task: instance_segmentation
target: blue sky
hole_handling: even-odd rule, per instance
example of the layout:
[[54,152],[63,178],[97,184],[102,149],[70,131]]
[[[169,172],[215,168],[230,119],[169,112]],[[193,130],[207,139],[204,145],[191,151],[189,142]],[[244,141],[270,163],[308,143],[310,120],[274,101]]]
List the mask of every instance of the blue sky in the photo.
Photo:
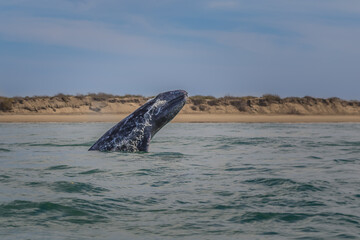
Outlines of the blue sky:
[[232,95],[241,96],[250,95],[259,96],[266,93],[278,94],[283,97],[290,96],[340,97],[346,99],[359,99],[360,77],[360,0],[201,0],[81,0],[77,1],[63,0],[1,0],[0,5],[0,96],[50,95],[61,93],[73,94],[93,92],[103,92],[122,95],[129,94],[155,95],[159,92],[174,89],[185,89],[192,95],[210,95],[217,96]]

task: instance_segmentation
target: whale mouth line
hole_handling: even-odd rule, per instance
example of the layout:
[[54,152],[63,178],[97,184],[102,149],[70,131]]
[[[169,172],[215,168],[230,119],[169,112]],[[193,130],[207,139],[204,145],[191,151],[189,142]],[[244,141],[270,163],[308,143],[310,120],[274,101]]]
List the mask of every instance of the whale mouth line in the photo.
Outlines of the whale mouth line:
[[180,96],[179,96],[169,101],[168,104],[171,106],[179,102],[185,101],[187,97],[185,94]]

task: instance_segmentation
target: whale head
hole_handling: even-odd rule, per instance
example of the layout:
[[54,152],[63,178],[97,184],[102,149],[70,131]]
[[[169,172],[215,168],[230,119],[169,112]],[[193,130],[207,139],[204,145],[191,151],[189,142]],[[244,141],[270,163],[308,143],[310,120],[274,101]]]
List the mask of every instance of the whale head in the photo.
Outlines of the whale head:
[[89,150],[110,151],[123,151],[127,152],[148,151],[150,141],[156,133],[176,116],[185,104],[188,95],[186,91],[182,90],[176,90],[161,93],[149,100],[143,105],[113,127],[104,134]]
[[150,117],[149,122],[152,126],[151,133],[153,135],[161,129],[165,125],[175,117],[183,107],[185,105],[186,101],[188,95],[186,91],[182,90],[176,90],[174,91],[170,91],[158,94],[155,98],[151,99],[144,105],[148,112],[145,113],[145,117]]

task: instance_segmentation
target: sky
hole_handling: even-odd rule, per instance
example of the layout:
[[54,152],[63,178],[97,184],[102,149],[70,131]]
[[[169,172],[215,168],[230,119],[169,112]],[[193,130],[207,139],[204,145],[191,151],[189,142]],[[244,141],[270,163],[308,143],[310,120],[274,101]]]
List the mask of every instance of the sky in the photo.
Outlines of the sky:
[[128,94],[155,95],[160,92],[177,89],[187,90],[189,95],[236,96],[260,96],[264,94],[277,94],[283,97],[302,97],[307,95],[317,97],[339,97],[345,99],[360,99],[360,0],[176,0],[0,0],[0,96],[18,96],[53,95],[58,93],[73,94],[82,94],[102,92],[120,95]]

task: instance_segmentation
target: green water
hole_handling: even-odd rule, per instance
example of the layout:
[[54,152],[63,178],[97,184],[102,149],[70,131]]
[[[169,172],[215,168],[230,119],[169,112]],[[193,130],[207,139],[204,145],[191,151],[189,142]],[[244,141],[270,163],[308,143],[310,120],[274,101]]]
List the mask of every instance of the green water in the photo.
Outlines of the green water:
[[101,123],[78,123],[74,124],[45,123],[41,124],[0,124],[0,239],[360,239],[360,124],[169,124],[154,137],[148,153],[90,152],[86,150],[113,124]]

